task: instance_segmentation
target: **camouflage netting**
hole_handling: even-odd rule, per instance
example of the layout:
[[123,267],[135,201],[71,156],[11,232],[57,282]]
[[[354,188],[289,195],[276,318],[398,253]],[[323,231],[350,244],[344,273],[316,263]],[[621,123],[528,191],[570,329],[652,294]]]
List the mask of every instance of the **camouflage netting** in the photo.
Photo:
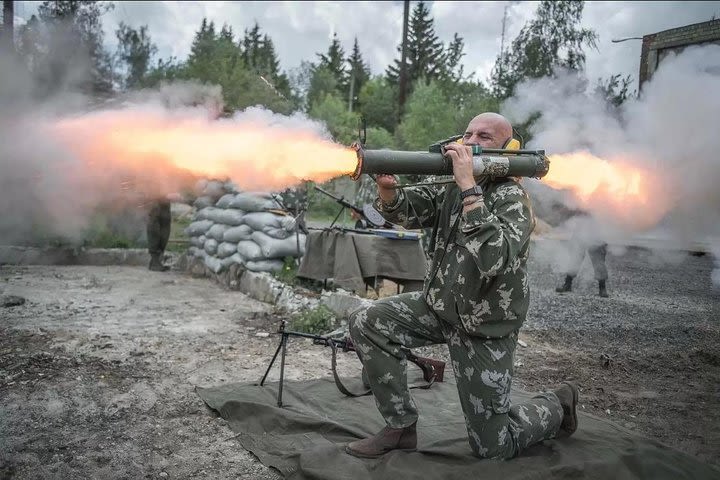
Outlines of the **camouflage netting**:
[[197,210],[192,223],[187,227],[186,233],[190,238],[189,254],[202,259],[207,267],[216,274],[235,264],[241,265],[248,270],[269,272],[281,270],[287,257],[300,258],[305,252],[305,235],[300,232],[295,217],[284,212],[281,203],[276,200],[277,196],[267,192],[240,192],[231,182],[208,181],[198,186],[201,194],[194,203]]

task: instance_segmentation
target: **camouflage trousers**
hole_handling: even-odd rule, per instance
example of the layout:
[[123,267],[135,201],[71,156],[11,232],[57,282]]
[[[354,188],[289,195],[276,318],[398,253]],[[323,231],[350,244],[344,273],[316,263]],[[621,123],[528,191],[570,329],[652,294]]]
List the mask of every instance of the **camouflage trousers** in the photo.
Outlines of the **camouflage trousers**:
[[447,342],[455,375],[460,401],[465,417],[470,446],[476,455],[485,458],[511,459],[525,448],[542,440],[553,438],[559,430],[563,415],[562,407],[557,396],[551,392],[539,394],[527,402],[510,406],[510,394],[514,353],[517,341],[517,331],[504,338],[486,339],[468,336],[463,330],[439,320],[429,308],[420,292],[412,292],[377,300],[373,306],[356,311],[351,316],[350,333],[363,363],[378,409],[390,428],[400,428],[410,425],[418,419],[418,411],[408,388],[407,375],[407,361],[401,347],[413,348]]
[[160,254],[164,253],[169,239],[172,221],[171,214],[171,206],[169,202],[165,201],[159,201],[152,204],[148,213],[147,224],[147,230],[148,250],[150,254]]
[[575,277],[579,272],[585,257],[586,249],[591,261],[594,270],[595,280],[608,280],[608,273],[605,260],[607,251],[607,244],[602,244],[588,247],[577,244],[572,244],[569,249],[570,255],[570,265],[566,274]]

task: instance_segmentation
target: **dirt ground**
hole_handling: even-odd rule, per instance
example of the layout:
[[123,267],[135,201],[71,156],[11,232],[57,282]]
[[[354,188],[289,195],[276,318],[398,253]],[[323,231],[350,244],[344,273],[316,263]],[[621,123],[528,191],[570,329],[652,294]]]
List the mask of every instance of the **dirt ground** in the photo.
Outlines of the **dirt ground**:
[[[0,478],[206,478],[274,479],[280,476],[241,448],[226,423],[204,406],[193,387],[260,379],[276,345],[276,337],[263,335],[276,329],[278,318],[269,306],[237,292],[224,290],[210,280],[191,277],[179,272],[158,273],[132,267],[0,267],[0,293],[25,296],[26,304],[0,310]],[[720,292],[710,284],[712,258],[683,255],[659,257],[644,250],[631,249],[608,257],[610,299],[597,298],[588,259],[573,293],[556,294],[554,288],[559,280],[546,262],[532,261],[532,311],[520,337],[527,346],[516,351],[516,386],[530,390],[549,388],[562,379],[575,378],[581,387],[581,405],[586,412],[602,415],[708,462],[720,463]],[[287,378],[304,379],[329,375],[329,350],[300,339],[290,342]],[[339,357],[340,375],[357,375],[361,367],[352,353]],[[448,355],[444,345],[422,351],[440,357]]]

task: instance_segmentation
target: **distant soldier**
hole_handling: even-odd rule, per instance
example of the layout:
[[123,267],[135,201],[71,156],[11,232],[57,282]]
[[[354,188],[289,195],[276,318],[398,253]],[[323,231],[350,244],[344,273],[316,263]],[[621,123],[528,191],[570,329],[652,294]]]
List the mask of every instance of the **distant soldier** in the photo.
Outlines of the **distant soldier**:
[[563,285],[556,288],[556,292],[561,293],[572,291],[572,282],[579,272],[585,257],[586,251],[589,256],[594,270],[594,274],[599,286],[599,296],[605,298],[609,296],[607,291],[606,284],[608,273],[606,265],[607,243],[597,237],[598,233],[595,228],[590,227],[582,220],[590,220],[590,216],[585,212],[576,212],[575,216],[581,222],[573,222],[572,234],[568,251],[567,263],[564,268],[565,280]]
[[169,199],[165,198],[161,198],[153,201],[149,204],[149,208],[147,220],[147,230],[148,250],[151,256],[149,266],[149,270],[154,271],[166,271],[170,268],[163,264],[163,257],[169,239],[172,221],[171,212],[171,203]]

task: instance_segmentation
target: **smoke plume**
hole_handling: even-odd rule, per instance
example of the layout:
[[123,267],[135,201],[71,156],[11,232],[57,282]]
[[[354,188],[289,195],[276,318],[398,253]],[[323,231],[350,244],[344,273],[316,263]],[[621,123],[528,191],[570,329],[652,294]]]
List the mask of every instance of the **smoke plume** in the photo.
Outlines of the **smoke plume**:
[[250,108],[230,118],[218,118],[223,107],[220,87],[186,83],[177,83],[101,101],[80,95],[63,93],[43,102],[36,101],[31,90],[33,79],[13,57],[0,55],[0,244],[24,243],[59,237],[78,242],[97,208],[123,215],[129,210],[143,214],[142,207],[155,198],[191,189],[203,178],[230,180],[242,190],[281,190],[307,179],[324,181],[352,169],[355,157],[344,147],[333,144],[324,125],[299,114],[283,116],[259,107]]
[[[567,209],[583,210],[591,214],[582,221],[563,222],[561,217],[557,218],[561,232],[580,232],[588,243],[603,240],[628,245],[640,238],[673,248],[718,250],[720,238],[720,138],[716,127],[720,110],[720,46],[689,47],[679,54],[671,54],[661,62],[652,79],[644,84],[640,97],[628,99],[620,109],[613,109],[597,94],[589,93],[585,79],[569,73],[525,83],[518,88],[516,95],[504,104],[503,112],[512,122],[521,123],[540,113],[532,129],[533,139],[529,148],[543,148],[550,154],[586,152],[609,162],[639,172],[647,190],[646,201],[642,202],[598,191],[596,195],[581,199],[571,191],[554,191],[537,181],[528,182],[537,206],[552,216],[551,205],[562,205]],[[582,159],[577,159],[574,170],[580,181],[589,171]]]

